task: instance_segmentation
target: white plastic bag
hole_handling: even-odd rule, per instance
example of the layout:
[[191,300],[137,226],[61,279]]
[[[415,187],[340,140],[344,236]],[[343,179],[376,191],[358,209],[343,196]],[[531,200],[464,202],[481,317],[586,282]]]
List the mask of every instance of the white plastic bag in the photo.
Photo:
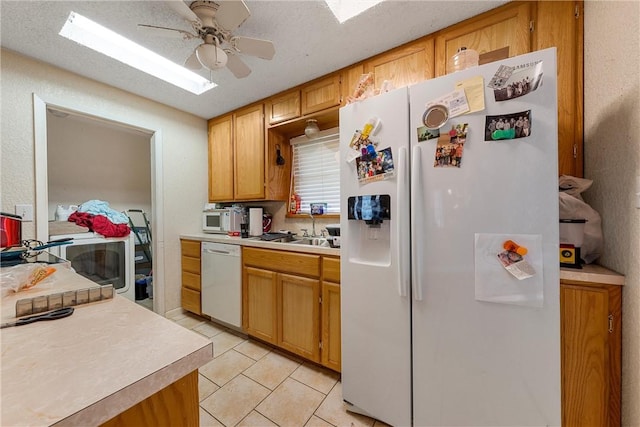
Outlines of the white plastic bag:
[[559,192],[559,219],[587,219],[584,229],[584,239],[580,251],[581,258],[587,265],[596,260],[602,253],[603,241],[603,237],[601,225],[601,218],[598,212],[592,208],[584,201],[567,193]]
[[[588,179],[580,178],[567,175],[562,175],[559,179],[559,186],[561,191],[574,197],[580,200],[583,200],[581,193],[587,190],[592,185],[593,181]],[[582,219],[580,218],[565,218],[568,219]]]

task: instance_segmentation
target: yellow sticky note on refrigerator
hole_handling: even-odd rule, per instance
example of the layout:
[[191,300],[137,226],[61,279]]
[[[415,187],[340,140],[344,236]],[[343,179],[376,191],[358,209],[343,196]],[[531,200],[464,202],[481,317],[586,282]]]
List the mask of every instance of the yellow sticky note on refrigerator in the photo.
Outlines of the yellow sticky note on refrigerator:
[[484,110],[485,109],[484,96],[484,80],[482,76],[477,76],[456,83],[455,88],[457,90],[464,90],[469,108],[466,114]]

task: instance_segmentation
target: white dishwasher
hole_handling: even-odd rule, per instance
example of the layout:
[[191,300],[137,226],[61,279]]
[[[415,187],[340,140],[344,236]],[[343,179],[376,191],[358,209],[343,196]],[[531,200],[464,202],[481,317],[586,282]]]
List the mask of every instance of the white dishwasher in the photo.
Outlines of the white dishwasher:
[[202,313],[230,325],[241,329],[241,290],[242,286],[241,261],[241,246],[209,242],[202,242],[201,249],[201,283]]

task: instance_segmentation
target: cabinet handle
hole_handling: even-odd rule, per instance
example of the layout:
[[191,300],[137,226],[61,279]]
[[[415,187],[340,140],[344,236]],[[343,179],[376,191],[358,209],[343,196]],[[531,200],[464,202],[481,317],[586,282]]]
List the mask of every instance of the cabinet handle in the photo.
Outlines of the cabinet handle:
[[608,317],[609,325],[608,333],[613,333],[613,316],[611,313]]

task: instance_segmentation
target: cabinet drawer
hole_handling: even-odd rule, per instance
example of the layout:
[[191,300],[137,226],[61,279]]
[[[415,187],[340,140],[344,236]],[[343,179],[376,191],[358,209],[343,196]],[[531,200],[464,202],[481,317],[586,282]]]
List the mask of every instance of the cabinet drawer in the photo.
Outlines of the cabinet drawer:
[[200,292],[189,289],[183,287],[181,290],[182,308],[193,313],[200,315],[201,313],[201,296]]
[[200,291],[201,287],[201,275],[192,273],[186,271],[182,271],[182,286],[198,291]]
[[245,265],[262,268],[274,271],[297,274],[316,278],[320,277],[320,256],[316,255],[270,250],[251,248],[243,248],[243,261]]
[[185,240],[181,240],[181,252],[183,256],[193,257],[199,259],[201,255],[200,254],[200,241]]
[[184,256],[181,257],[182,266],[182,270],[188,272],[200,275],[201,271],[201,263],[200,258],[196,258]]
[[323,276],[324,280],[336,283],[340,283],[340,259],[338,258],[323,257],[322,266]]

